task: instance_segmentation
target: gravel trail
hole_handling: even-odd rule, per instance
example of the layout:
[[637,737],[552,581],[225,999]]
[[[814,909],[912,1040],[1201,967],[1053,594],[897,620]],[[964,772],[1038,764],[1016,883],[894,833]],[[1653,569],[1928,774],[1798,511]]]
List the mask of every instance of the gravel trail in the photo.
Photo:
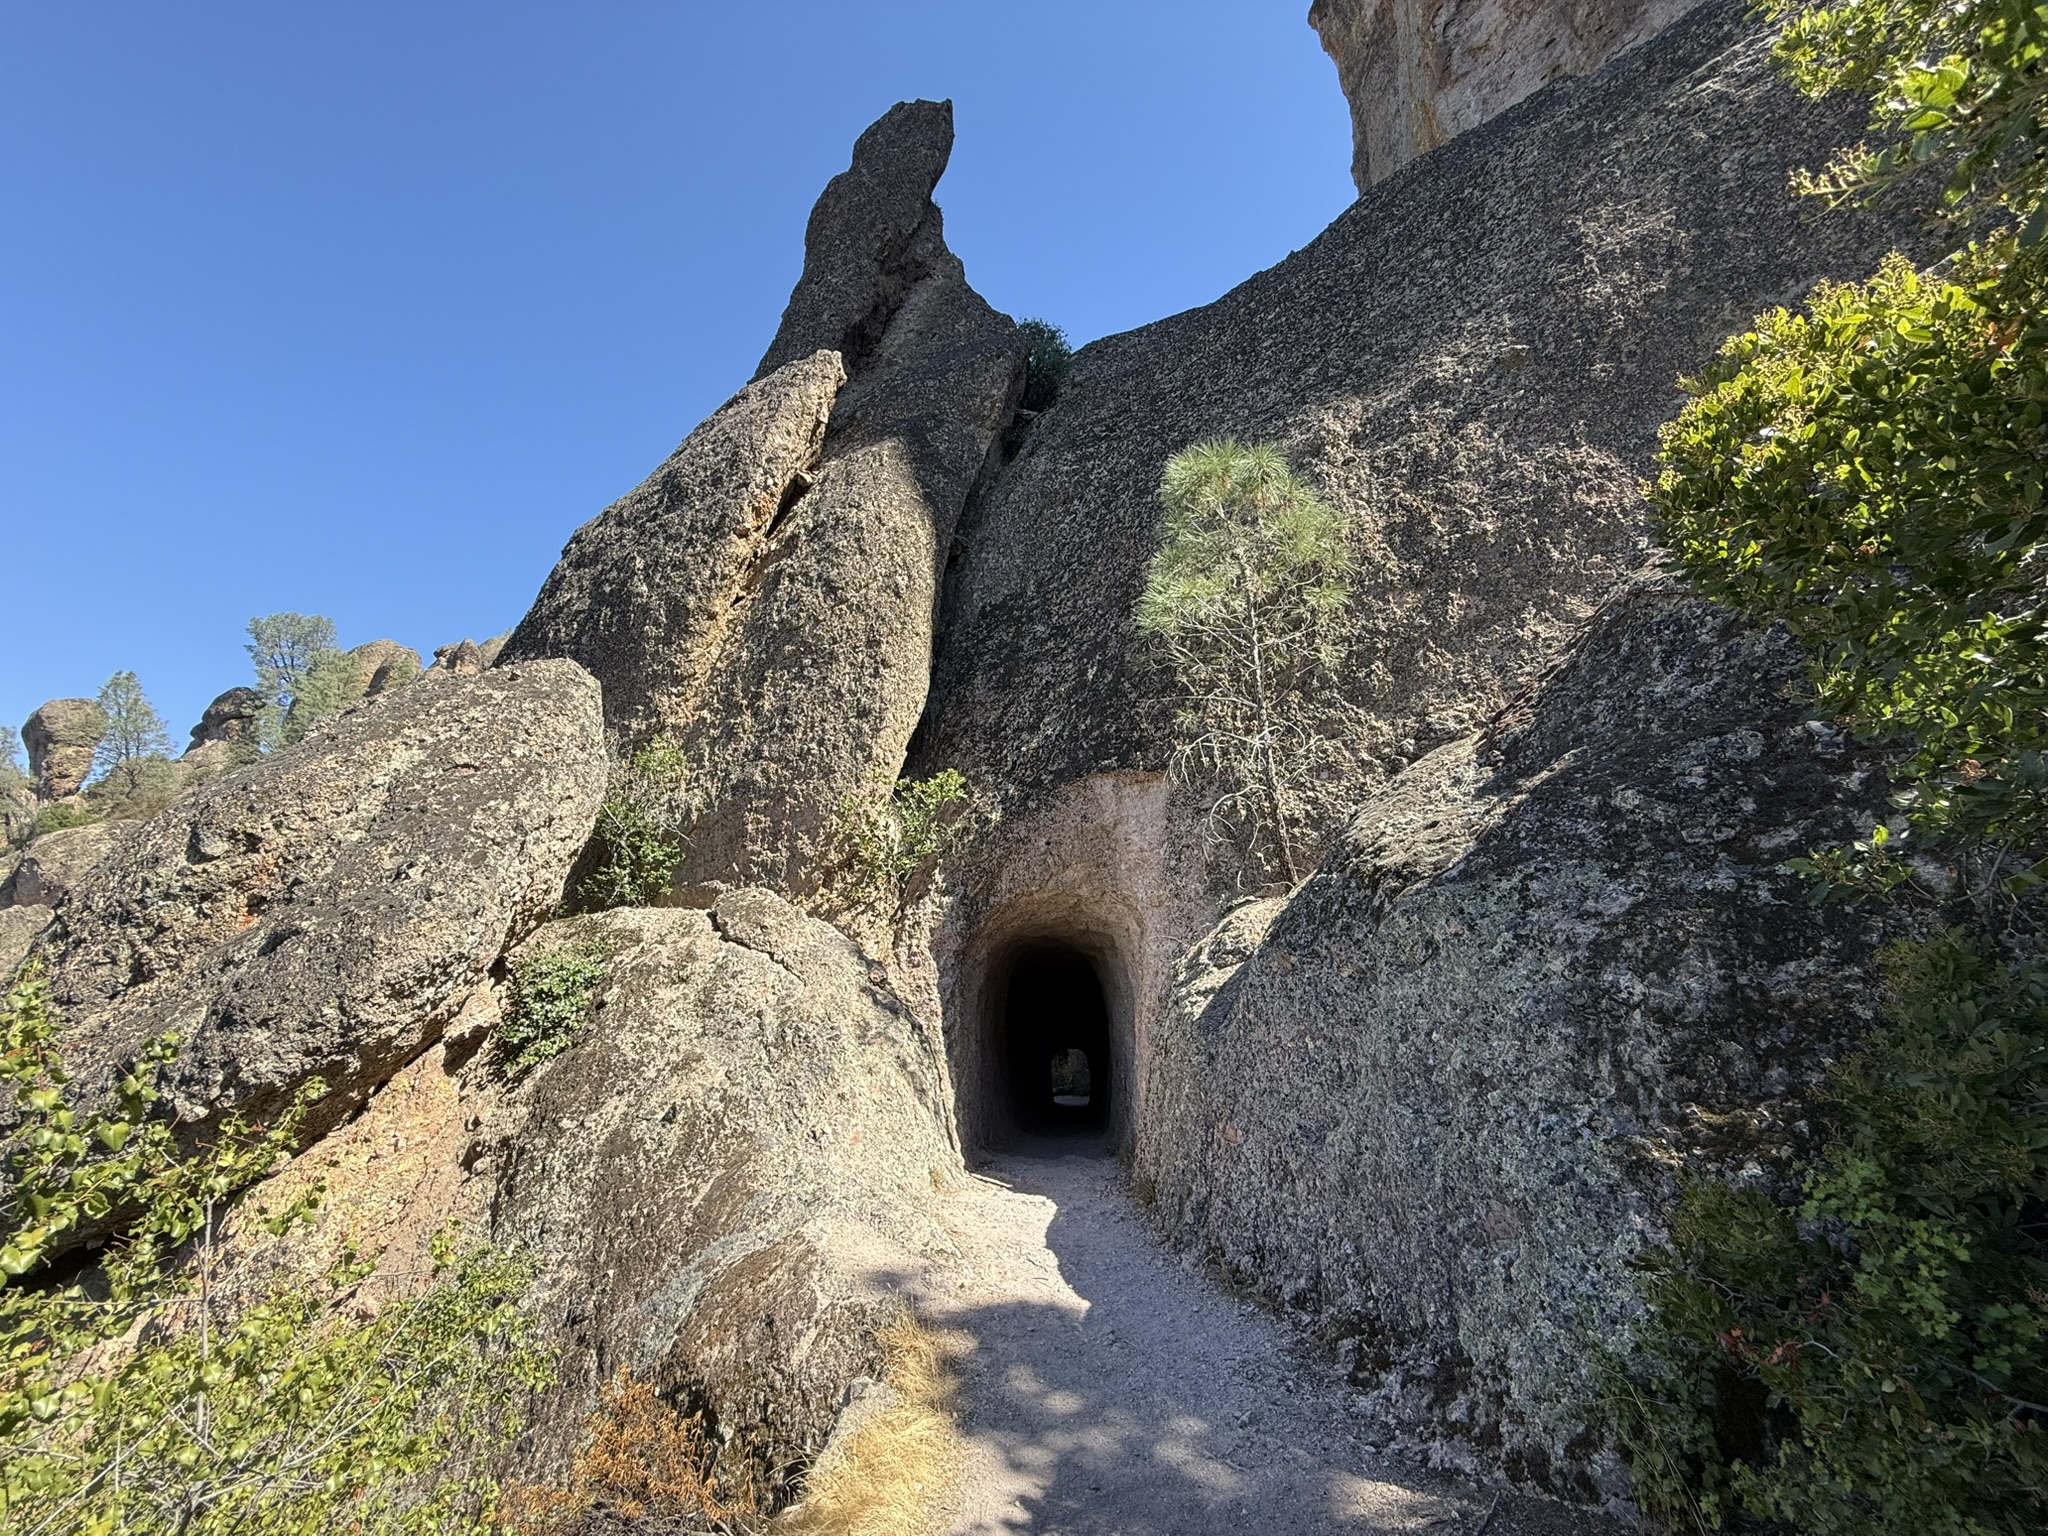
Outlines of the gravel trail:
[[968,1188],[947,1202],[947,1220],[961,1257],[929,1275],[921,1302],[932,1321],[972,1341],[961,1358],[963,1425],[974,1447],[953,1536],[1180,1536],[1408,1532],[1450,1536],[1623,1536],[1627,1528],[1611,1519],[1434,1472],[1366,1444],[1337,1371],[1298,1352],[1281,1322],[1236,1300],[1149,1238],[1112,1159],[1068,1153],[1051,1143],[1046,1156],[1009,1156],[984,1164]]

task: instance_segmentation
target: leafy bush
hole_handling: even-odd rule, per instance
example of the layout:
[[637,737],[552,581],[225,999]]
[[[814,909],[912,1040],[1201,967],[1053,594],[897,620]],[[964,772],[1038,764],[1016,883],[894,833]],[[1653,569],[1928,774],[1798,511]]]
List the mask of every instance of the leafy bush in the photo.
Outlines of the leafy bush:
[[2048,834],[2048,608],[2039,595],[2048,513],[2048,330],[2041,283],[2008,270],[1998,251],[1972,250],[1943,277],[1923,275],[1895,256],[1867,283],[1822,287],[1801,316],[1777,310],[1728,344],[1717,367],[1688,385],[1695,397],[1667,430],[1655,496],[1667,541],[1695,588],[1761,621],[1781,620],[1811,646],[1819,702],[1859,731],[1902,734],[1915,752],[1897,771],[1914,824],[1930,834],[1961,833],[2022,848]]
[[[349,1259],[318,1278],[278,1272],[252,1279],[224,1265],[218,1237],[229,1205],[284,1157],[320,1084],[309,1084],[288,1113],[266,1129],[230,1115],[200,1151],[184,1157],[158,1105],[157,1073],[176,1055],[173,1037],[150,1040],[106,1107],[85,1111],[71,1102],[41,978],[27,970],[0,1004],[0,1078],[11,1090],[16,1121],[0,1210],[0,1522],[9,1532],[307,1536],[334,1529],[413,1533],[477,1531],[494,1494],[481,1455],[509,1441],[515,1392],[543,1384],[546,1374],[516,1305],[527,1270],[490,1249],[459,1250],[448,1233],[436,1240],[434,1286],[361,1322],[335,1310],[375,1266]],[[119,1221],[119,1237],[85,1276],[66,1281],[47,1263],[85,1224]],[[267,1219],[277,1234],[309,1213],[312,1196]]]
[[599,990],[604,983],[609,953],[600,945],[585,943],[533,950],[518,955],[510,962],[508,998],[494,1040],[502,1069],[516,1076],[578,1044],[584,1033]]
[[128,820],[147,818],[160,812],[186,787],[187,777],[181,765],[159,754],[129,759],[96,783],[87,787],[83,797],[99,819]]
[[1030,342],[1026,373],[1026,381],[1021,403],[1023,409],[1038,412],[1049,408],[1061,394],[1072,363],[1073,351],[1061,328],[1041,319],[1026,319],[1018,325]]
[[1169,460],[1162,478],[1163,530],[1133,617],[1182,690],[1181,743],[1171,766],[1178,778],[1216,784],[1208,819],[1226,837],[1242,823],[1271,837],[1289,884],[1303,876],[1292,827],[1292,790],[1315,734],[1306,707],[1332,660],[1332,621],[1348,601],[1352,554],[1341,519],[1288,465],[1278,446],[1221,439],[1186,449]]
[[1685,1186],[1670,1247],[1644,1260],[1651,1314],[1643,1371],[1616,1396],[1641,1504],[1672,1524],[1719,1526],[1737,1510],[1819,1536],[1989,1536],[2039,1530],[2048,1511],[2048,1075],[2048,962],[2006,960],[1983,942],[1955,934],[1890,952],[1891,1014],[1885,1027],[1831,1076],[1832,1141],[1808,1177],[1803,1205],[1787,1211],[1758,1191],[1700,1179]]
[[87,805],[61,802],[56,802],[40,807],[35,816],[34,833],[38,836],[48,833],[96,823],[103,819],[101,813]]
[[687,850],[679,793],[685,766],[681,753],[659,736],[638,752],[615,778],[610,792],[600,811],[594,834],[599,862],[577,883],[576,904],[583,912],[653,904],[672,892],[675,874]]
[[2048,189],[2048,91],[2048,22],[2032,0],[1766,0],[1765,11],[1788,24],[1776,52],[1796,83],[1812,96],[1845,91],[1871,100],[1870,140],[1842,151],[1824,171],[1802,178],[1806,189],[1838,201],[1881,194],[1922,168],[1946,168],[1945,202],[1957,222],[2015,217],[2025,224],[2024,241],[2031,244],[2043,231],[2042,196]]
[[923,780],[898,779],[885,796],[849,796],[840,804],[836,832],[837,859],[834,892],[850,911],[868,910],[900,923],[916,891],[970,827],[972,799],[967,779],[950,768]]

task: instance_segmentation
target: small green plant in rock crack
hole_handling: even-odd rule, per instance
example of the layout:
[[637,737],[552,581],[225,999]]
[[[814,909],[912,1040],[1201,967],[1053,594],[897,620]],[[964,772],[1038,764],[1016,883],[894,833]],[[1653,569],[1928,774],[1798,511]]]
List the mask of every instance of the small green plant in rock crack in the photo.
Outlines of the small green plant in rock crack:
[[950,768],[923,780],[898,779],[886,795],[849,796],[841,801],[837,820],[838,870],[836,893],[850,910],[880,912],[899,922],[922,883],[971,827],[973,798],[967,778]]
[[687,848],[679,797],[685,766],[683,754],[659,736],[638,751],[617,775],[597,820],[594,836],[601,855],[599,864],[577,884],[576,908],[586,912],[653,904],[672,890],[675,874]]
[[520,1076],[581,1042],[606,975],[610,949],[594,940],[538,949],[516,956],[509,962],[509,994],[495,1035],[498,1066],[507,1076]]

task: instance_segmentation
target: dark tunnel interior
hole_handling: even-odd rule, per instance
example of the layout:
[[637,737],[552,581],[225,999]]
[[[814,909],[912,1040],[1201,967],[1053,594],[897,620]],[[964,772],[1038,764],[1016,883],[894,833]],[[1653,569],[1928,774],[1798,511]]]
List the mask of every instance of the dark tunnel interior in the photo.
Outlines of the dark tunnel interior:
[[1011,964],[1000,1023],[1000,1056],[1013,1129],[1028,1135],[1094,1134],[1109,1127],[1114,1090],[1110,1019],[1103,985],[1092,959],[1076,949],[1048,941],[1019,949]]

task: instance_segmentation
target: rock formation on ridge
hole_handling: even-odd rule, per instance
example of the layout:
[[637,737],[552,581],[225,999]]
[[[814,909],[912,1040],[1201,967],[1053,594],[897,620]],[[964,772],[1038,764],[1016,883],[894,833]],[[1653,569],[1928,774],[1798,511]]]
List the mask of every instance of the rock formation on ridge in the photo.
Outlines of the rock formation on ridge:
[[1353,179],[1361,194],[1412,160],[1511,107],[1555,79],[1592,74],[1614,57],[1653,36],[1693,7],[1700,0],[1452,0],[1447,4],[1405,0],[1314,0],[1308,18],[1337,69],[1351,112],[1354,140]]
[[206,707],[199,722],[192,728],[188,751],[214,743],[255,746],[258,734],[258,725],[263,705],[262,695],[254,688],[239,686],[227,690],[218,696]]
[[36,793],[44,800],[62,800],[77,793],[91,773],[95,751],[106,728],[106,716],[95,701],[86,699],[59,699],[41,705],[22,726],[21,735]]
[[[501,660],[565,654],[590,667],[607,689],[609,724],[628,744],[664,728],[685,759],[689,834],[682,886],[766,884],[801,896],[822,879],[837,809],[847,797],[887,791],[926,702],[939,580],[957,522],[1015,411],[1027,348],[1019,330],[969,288],[930,197],[953,145],[951,103],[901,103],[860,136],[851,167],[828,184],[808,225],[805,269],[755,381],[643,486],[579,533]],[[640,530],[646,520],[711,536],[711,548],[644,556]],[[710,570],[654,597],[663,562],[708,556]],[[830,407],[814,470],[809,462],[818,410]]]

